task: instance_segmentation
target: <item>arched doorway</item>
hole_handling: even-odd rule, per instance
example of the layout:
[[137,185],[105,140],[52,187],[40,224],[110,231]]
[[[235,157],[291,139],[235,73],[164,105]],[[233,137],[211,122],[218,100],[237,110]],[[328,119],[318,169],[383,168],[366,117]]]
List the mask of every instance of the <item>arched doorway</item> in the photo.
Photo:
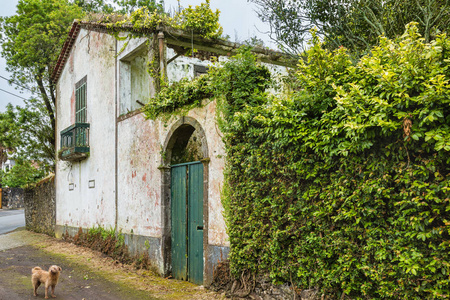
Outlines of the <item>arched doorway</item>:
[[207,241],[207,215],[208,149],[204,132],[201,126],[195,119],[188,117],[183,117],[173,125],[167,137],[162,157],[163,163],[163,189],[162,193],[165,200],[163,213],[164,223],[163,249],[167,274],[171,273],[174,278],[188,281],[198,284],[203,284],[204,262],[204,257]]

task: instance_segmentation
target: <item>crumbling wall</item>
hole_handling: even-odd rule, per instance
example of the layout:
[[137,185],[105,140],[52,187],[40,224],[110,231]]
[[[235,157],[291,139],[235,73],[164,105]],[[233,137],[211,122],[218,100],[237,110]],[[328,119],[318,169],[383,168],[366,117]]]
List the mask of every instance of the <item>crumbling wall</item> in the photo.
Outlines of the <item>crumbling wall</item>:
[[56,213],[56,195],[54,175],[52,175],[37,183],[35,187],[31,188],[26,188],[24,194],[26,229],[34,232],[43,233],[53,236],[55,235]]

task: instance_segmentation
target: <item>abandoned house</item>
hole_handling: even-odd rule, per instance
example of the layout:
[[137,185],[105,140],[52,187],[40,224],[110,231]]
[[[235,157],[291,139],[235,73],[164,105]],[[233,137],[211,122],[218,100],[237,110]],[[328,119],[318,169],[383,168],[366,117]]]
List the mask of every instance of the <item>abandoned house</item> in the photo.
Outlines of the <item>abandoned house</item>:
[[[220,132],[216,124],[216,101],[207,101],[203,107],[194,108],[183,115],[174,115],[168,119],[146,120],[140,108],[159,90],[159,82],[147,70],[147,65],[157,57],[162,72],[170,83],[185,77],[193,78],[206,71],[210,63],[209,56],[214,55],[223,59],[235,52],[239,45],[226,41],[212,41],[171,28],[161,28],[145,37],[135,37],[128,42],[114,38],[106,24],[74,21],[51,79],[56,85],[57,136],[56,193],[56,235],[60,237],[67,232],[74,236],[80,227],[85,230],[93,227],[114,228],[123,234],[130,251],[135,254],[147,251],[153,264],[160,273],[199,284],[209,285],[217,262],[226,258],[229,251],[229,245],[220,197],[225,161],[225,154]],[[284,72],[285,68],[277,52],[260,49],[257,55],[272,71]],[[185,49],[197,49],[195,56],[185,54]],[[133,28],[115,28],[124,34]]]

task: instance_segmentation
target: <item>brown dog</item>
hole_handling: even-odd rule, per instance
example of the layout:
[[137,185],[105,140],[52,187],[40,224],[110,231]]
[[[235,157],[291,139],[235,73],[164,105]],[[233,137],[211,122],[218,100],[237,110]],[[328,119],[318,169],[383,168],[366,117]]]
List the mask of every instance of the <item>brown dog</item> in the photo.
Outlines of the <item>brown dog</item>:
[[34,267],[32,270],[32,282],[34,289],[34,296],[37,296],[37,290],[40,285],[44,283],[45,289],[45,299],[48,299],[48,290],[50,286],[52,288],[51,295],[53,297],[57,297],[54,295],[55,287],[59,278],[60,272],[63,270],[58,266],[54,265],[50,267],[48,272],[43,270],[39,267]]

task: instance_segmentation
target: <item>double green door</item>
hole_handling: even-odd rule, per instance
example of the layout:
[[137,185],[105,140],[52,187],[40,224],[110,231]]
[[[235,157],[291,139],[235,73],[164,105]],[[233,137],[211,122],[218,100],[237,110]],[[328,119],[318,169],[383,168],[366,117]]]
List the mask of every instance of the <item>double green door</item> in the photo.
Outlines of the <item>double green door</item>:
[[171,230],[172,228],[171,241],[172,273],[174,278],[189,281],[198,284],[203,284],[203,180],[203,165],[199,162],[182,164],[171,166]]

